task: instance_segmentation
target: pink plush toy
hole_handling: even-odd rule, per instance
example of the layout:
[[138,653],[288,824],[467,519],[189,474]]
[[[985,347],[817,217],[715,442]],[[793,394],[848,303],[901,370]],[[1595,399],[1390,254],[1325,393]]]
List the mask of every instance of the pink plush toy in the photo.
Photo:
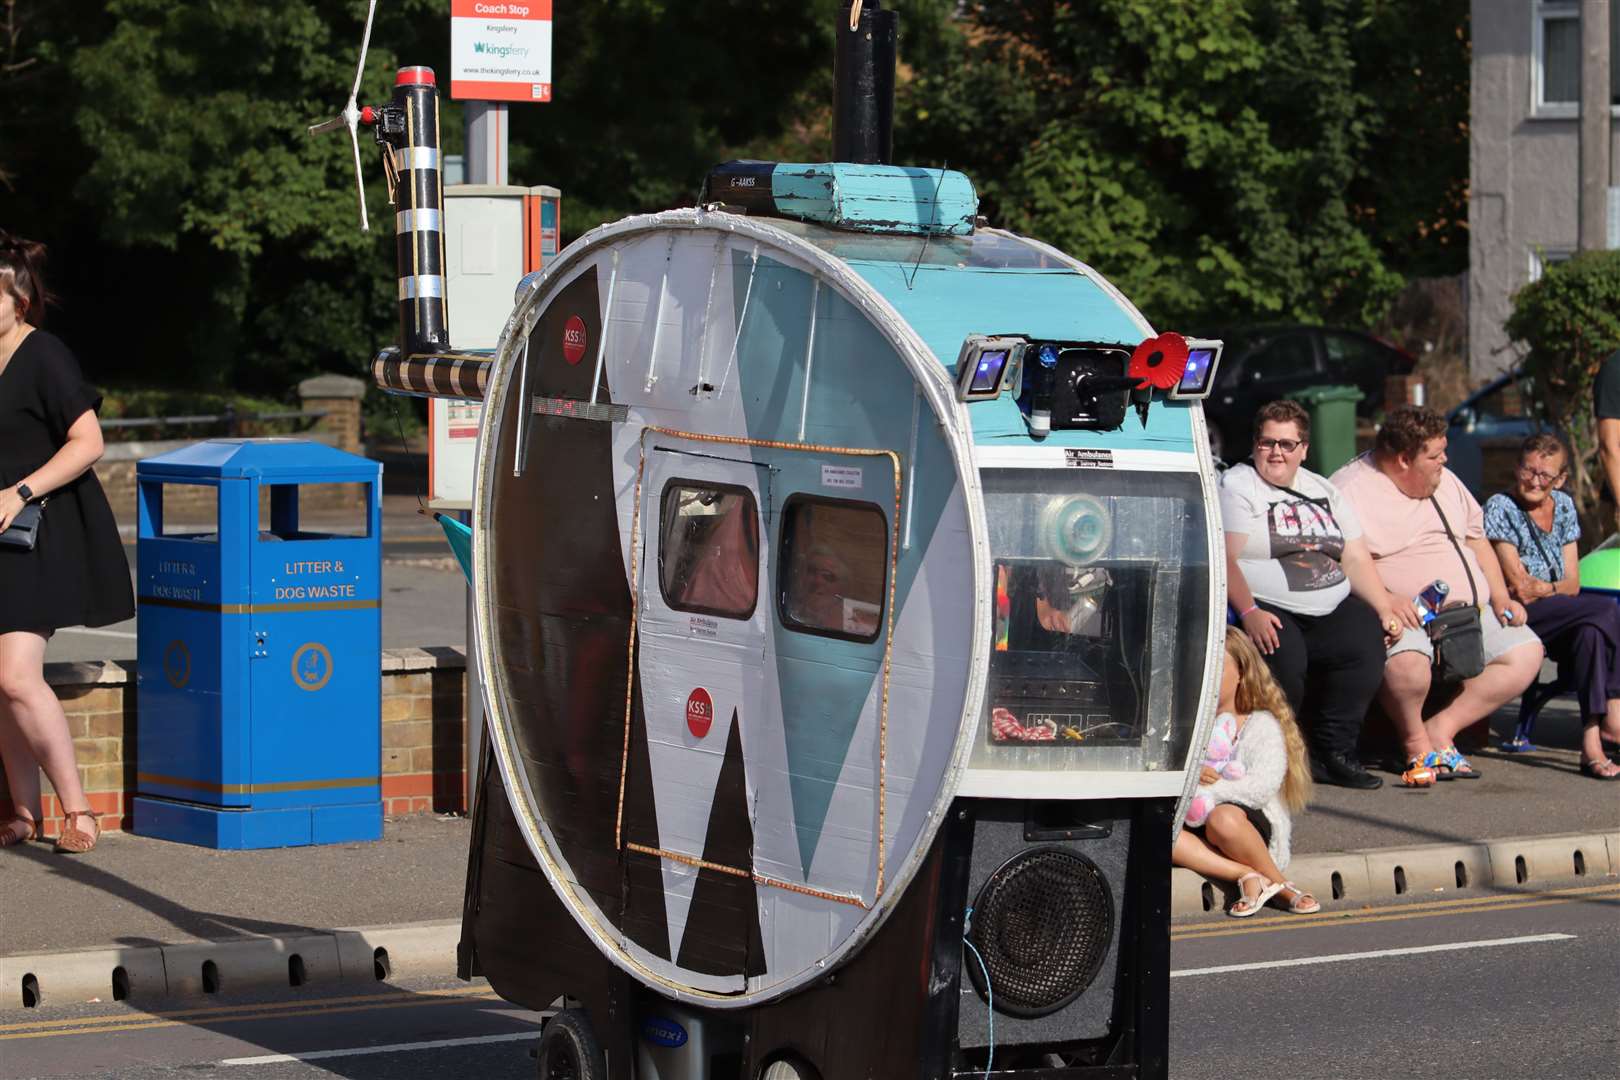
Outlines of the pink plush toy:
[[[1235,756],[1238,728],[1236,717],[1233,713],[1222,713],[1215,720],[1202,764],[1216,771],[1222,778],[1232,780],[1242,779],[1246,772],[1245,766]],[[1190,803],[1186,820],[1186,825],[1201,826],[1206,822],[1217,801],[1206,786],[1200,785]]]

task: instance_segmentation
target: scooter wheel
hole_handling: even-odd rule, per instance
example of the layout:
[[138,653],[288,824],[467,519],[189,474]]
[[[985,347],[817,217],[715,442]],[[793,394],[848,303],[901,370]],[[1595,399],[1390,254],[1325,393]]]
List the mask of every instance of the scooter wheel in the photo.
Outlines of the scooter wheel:
[[604,1080],[607,1076],[604,1055],[586,1014],[583,1010],[570,1009],[559,1012],[544,1027],[537,1054],[539,1080]]
[[775,1059],[768,1064],[760,1075],[760,1080],[821,1080],[820,1073],[807,1063],[796,1057],[791,1055]]

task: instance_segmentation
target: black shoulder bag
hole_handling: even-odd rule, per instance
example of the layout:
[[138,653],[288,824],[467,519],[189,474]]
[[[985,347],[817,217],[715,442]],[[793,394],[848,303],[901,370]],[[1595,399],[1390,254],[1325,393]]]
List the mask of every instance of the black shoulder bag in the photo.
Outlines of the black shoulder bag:
[[1431,495],[1430,500],[1463,567],[1473,598],[1472,602],[1454,601],[1441,609],[1427,625],[1433,649],[1433,669],[1435,677],[1446,683],[1456,683],[1478,676],[1485,668],[1482,625],[1476,585],[1464,554],[1435,498]]
[[45,500],[27,503],[4,531],[0,533],[0,548],[8,548],[32,551],[36,547],[42,516],[42,511]]

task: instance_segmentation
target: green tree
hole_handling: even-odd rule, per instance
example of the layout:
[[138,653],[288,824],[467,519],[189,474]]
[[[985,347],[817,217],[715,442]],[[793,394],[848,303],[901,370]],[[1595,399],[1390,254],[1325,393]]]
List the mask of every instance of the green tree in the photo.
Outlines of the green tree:
[[[336,113],[348,93],[366,9],[363,0],[256,5],[212,0],[14,0],[29,16],[16,56],[32,60],[30,79],[48,75],[23,118],[0,111],[0,170],[15,175],[20,199],[0,203],[1,223],[52,243],[68,303],[55,324],[103,379],[197,383],[275,392],[312,370],[362,370],[371,354],[395,337],[393,243],[377,152],[363,143],[374,231],[357,231],[350,152],[341,134],[310,139],[306,126]],[[512,181],[555,184],[564,190],[565,239],[609,218],[691,202],[706,168],[726,150],[779,134],[799,88],[828,56],[832,0],[721,0],[696,6],[655,0],[615,0],[560,10],[554,36],[555,102],[512,108]],[[449,21],[444,0],[385,0],[378,8],[361,100],[384,99],[400,62],[425,63],[447,72]],[[462,110],[447,98],[441,102],[445,149],[460,151]],[[0,66],[0,86],[10,87],[16,76]]]
[[[1403,117],[1379,109],[1411,106],[1413,94],[1374,87],[1404,60],[1368,57],[1414,18],[1373,0],[1102,0],[1083,5],[1051,0],[964,3],[954,39],[926,58],[903,98],[901,139],[914,159],[948,161],[975,176],[993,221],[1052,241],[1103,271],[1160,323],[1194,325],[1266,318],[1371,322],[1399,285],[1408,259],[1397,258],[1419,220],[1430,221],[1456,178],[1436,167],[1411,192],[1388,196],[1399,235],[1380,233],[1379,204],[1356,197],[1359,189],[1379,194],[1376,147],[1397,144]],[[1457,13],[1462,0],[1421,5]],[[1449,38],[1440,51],[1461,49],[1466,71],[1466,47]]]
[[[1591,469],[1596,450],[1592,397],[1594,379],[1603,359],[1620,348],[1620,251],[1583,252],[1566,262],[1549,266],[1541,278],[1519,290],[1505,328],[1513,341],[1527,347],[1526,363],[1553,425],[1564,434],[1572,449],[1570,492],[1586,523],[1593,524],[1601,485],[1595,483]],[[1607,527],[1583,530],[1590,536],[1603,536]]]

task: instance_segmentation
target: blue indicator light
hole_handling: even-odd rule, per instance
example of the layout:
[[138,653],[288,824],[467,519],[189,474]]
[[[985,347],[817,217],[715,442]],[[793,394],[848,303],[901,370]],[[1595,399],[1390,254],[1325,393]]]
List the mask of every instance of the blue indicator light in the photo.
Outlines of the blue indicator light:
[[1042,345],[1039,351],[1039,360],[1043,367],[1051,367],[1055,366],[1058,356],[1058,349],[1052,345]]

